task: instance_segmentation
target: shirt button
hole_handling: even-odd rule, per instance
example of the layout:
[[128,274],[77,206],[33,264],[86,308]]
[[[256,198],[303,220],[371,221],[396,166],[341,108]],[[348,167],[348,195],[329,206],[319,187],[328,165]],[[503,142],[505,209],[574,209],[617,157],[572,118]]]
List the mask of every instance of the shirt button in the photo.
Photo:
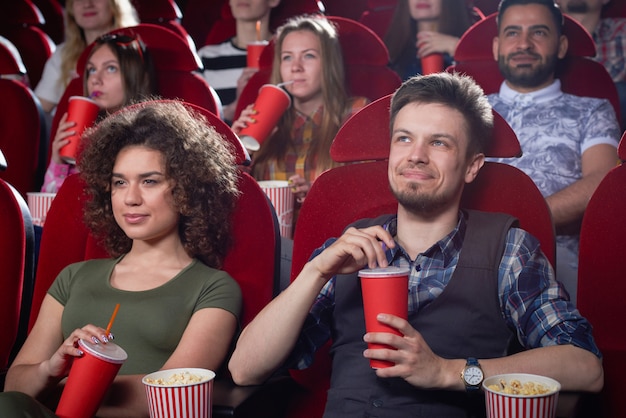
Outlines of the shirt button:
[[383,406],[384,402],[382,400],[378,399],[377,399],[373,401],[372,404],[374,407],[379,408]]

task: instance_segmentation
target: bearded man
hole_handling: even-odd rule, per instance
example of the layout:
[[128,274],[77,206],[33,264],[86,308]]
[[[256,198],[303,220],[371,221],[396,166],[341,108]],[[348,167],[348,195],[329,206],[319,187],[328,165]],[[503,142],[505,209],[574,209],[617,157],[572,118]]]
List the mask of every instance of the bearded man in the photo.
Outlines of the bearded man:
[[[228,365],[235,383],[243,385],[261,384],[281,367],[306,368],[311,364],[315,352],[331,339],[332,371],[324,418],[381,417],[458,418],[485,417],[484,395],[480,389],[483,378],[512,371],[548,375],[559,381],[563,390],[599,391],[603,384],[603,368],[589,325],[569,300],[534,236],[514,225],[509,215],[466,210],[460,207],[463,188],[475,179],[484,162],[484,153],[493,125],[493,113],[485,95],[470,77],[445,72],[410,78],[395,92],[390,109],[390,153],[388,163],[388,183],[398,202],[397,213],[361,220],[346,229],[341,237],[329,240],[313,256],[288,288],[267,305],[243,331]],[[408,320],[384,312],[375,319],[397,330],[397,334],[365,331],[363,306],[357,270],[391,265],[409,269],[407,296]],[[371,369],[370,359],[389,361],[392,367]],[[391,348],[369,349],[367,343],[385,344]],[[509,349],[518,344],[522,351]]]
[[604,176],[617,162],[616,147],[620,137],[620,130],[614,110],[608,100],[576,96],[564,93],[555,74],[557,64],[567,53],[568,41],[563,32],[563,15],[553,0],[503,0],[498,7],[498,36],[493,39],[493,54],[505,79],[498,93],[489,95],[489,102],[509,123],[518,137],[523,153],[521,158],[494,160],[516,166],[530,176],[544,196],[551,211],[557,234],[557,279],[563,283],[570,294],[572,301],[576,301],[579,226],[589,199]]

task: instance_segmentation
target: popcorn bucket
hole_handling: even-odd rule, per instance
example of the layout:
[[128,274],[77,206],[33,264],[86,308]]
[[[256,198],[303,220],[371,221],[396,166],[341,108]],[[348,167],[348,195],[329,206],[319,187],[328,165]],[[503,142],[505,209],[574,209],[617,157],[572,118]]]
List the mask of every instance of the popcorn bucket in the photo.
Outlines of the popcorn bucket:
[[555,380],[544,376],[529,374],[514,373],[493,376],[484,380],[483,385],[486,402],[487,418],[555,418],[558,401],[558,395],[562,385]]
[[43,227],[49,209],[56,194],[56,193],[27,192],[27,201],[31,216],[33,224],[34,225]]
[[150,418],[210,418],[212,413],[212,392],[215,373],[207,369],[193,368],[181,368],[158,371],[147,375],[142,379],[148,400]]
[[282,237],[288,238],[292,238],[294,206],[294,197],[290,187],[288,181],[273,181],[259,181],[258,183],[263,191],[265,192],[275,209],[280,229],[280,233]]

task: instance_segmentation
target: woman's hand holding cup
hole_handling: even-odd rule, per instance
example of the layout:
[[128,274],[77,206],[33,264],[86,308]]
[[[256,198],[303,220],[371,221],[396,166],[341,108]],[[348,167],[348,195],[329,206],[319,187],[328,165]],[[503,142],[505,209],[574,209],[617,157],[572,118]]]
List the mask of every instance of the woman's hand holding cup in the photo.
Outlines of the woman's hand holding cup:
[[57,130],[54,139],[52,143],[51,158],[56,164],[66,164],[60,156],[60,149],[66,145],[70,142],[68,138],[76,133],[72,128],[76,126],[76,122],[70,121],[67,120],[68,116],[67,112],[64,113],[59,122]]

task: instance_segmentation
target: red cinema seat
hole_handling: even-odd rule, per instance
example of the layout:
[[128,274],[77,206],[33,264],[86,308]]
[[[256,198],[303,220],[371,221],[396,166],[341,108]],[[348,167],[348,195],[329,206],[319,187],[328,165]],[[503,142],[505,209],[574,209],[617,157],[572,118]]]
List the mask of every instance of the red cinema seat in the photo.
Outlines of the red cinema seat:
[[[626,417],[626,409],[621,392],[623,377],[626,372],[626,336],[620,332],[614,332],[621,326],[624,316],[622,305],[626,287],[623,270],[626,257],[626,247],[623,242],[626,232],[626,165],[622,162],[605,176],[590,199],[583,218],[580,235],[577,304],[578,309],[592,323],[594,339],[603,355],[604,379],[604,387],[600,395],[599,404],[593,406],[593,417]],[[626,133],[623,134],[618,149],[619,159],[626,161]]]

